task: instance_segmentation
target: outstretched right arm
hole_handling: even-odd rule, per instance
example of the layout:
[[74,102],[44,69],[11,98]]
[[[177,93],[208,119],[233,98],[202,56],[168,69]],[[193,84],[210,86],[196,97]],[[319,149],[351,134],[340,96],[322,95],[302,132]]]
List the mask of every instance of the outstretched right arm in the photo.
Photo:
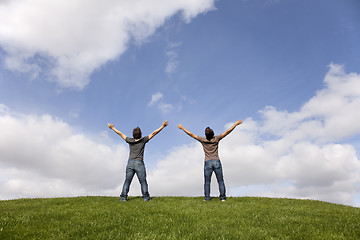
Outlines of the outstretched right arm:
[[191,137],[197,140],[199,140],[199,136],[196,135],[186,129],[180,124],[178,124],[177,127],[182,130]]
[[119,135],[120,135],[125,141],[127,136],[115,128],[113,124],[108,123],[108,127],[113,130],[113,131]]

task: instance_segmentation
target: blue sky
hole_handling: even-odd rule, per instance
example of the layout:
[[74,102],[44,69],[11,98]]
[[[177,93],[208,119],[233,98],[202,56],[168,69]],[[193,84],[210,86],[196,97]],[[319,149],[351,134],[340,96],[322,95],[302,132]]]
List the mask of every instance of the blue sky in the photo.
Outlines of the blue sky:
[[[228,194],[235,196],[260,196],[308,198],[358,206],[360,197],[359,128],[357,123],[360,92],[355,90],[360,83],[360,47],[360,3],[356,1],[314,0],[276,0],[239,1],[232,0],[156,1],[112,1],[105,3],[82,1],[66,5],[61,2],[47,3],[36,1],[29,7],[26,1],[0,1],[0,112],[2,135],[0,154],[0,167],[2,174],[0,181],[1,198],[69,196],[98,194],[118,195],[122,184],[128,149],[122,139],[107,128],[106,123],[111,122],[128,136],[134,127],[140,126],[144,134],[149,134],[167,120],[170,125],[147,145],[145,156],[149,177],[150,193],[154,195],[202,195],[202,147],[175,127],[179,123],[200,136],[206,126],[211,126],[218,135],[238,119],[245,121],[220,146]],[[134,181],[131,194],[140,195],[138,183]],[[28,190],[25,183],[30,183],[40,187],[36,190]],[[217,194],[215,184],[212,193]]]

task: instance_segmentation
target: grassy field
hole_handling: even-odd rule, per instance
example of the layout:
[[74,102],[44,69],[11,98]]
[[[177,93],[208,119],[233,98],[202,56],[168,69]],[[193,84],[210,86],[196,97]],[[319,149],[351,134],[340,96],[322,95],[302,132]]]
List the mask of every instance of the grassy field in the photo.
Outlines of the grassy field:
[[0,201],[0,239],[307,239],[355,239],[360,240],[360,209],[352,207],[308,200],[279,199],[247,197],[235,198],[230,198],[224,203],[215,198],[208,202],[203,202],[203,198],[179,197],[158,197],[149,202],[144,202],[138,197],[130,197],[128,202],[119,202],[119,198],[111,197],[79,197],[77,198],[34,199],[23,199],[7,201]]

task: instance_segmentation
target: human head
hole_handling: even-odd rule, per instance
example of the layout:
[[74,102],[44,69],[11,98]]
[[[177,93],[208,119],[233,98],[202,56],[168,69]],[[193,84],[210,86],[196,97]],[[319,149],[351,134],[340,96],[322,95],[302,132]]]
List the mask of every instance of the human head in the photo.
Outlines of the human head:
[[142,136],[141,129],[139,127],[135,127],[137,128],[133,129],[133,138],[136,139],[140,139]]
[[211,140],[214,136],[214,133],[212,129],[208,127],[205,129],[205,135],[207,140]]

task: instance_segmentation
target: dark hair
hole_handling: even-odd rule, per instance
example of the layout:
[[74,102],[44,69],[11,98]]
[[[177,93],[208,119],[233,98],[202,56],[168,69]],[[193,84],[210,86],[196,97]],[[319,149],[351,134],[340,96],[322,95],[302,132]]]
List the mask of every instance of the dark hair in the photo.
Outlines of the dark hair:
[[205,129],[205,135],[207,140],[211,140],[214,136],[214,133],[212,129],[208,127]]
[[142,136],[141,129],[139,127],[135,127],[137,128],[133,129],[133,138],[136,139],[140,139]]

